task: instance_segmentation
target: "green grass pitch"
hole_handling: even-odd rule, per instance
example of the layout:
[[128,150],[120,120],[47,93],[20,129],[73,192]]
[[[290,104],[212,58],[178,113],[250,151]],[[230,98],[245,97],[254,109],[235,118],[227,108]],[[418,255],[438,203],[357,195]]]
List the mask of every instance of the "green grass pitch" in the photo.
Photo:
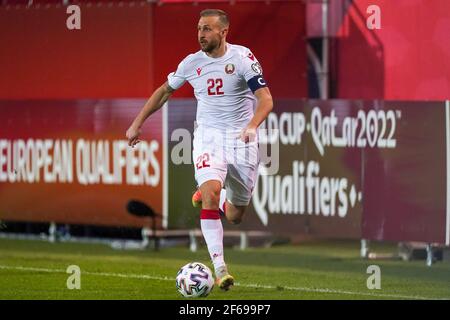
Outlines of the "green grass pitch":
[[[222,292],[215,287],[206,299],[380,299],[450,299],[450,262],[439,262],[428,268],[423,261],[390,261],[386,260],[368,261],[359,258],[359,241],[325,241],[295,245],[284,245],[267,248],[252,248],[242,251],[226,247],[225,256],[237,283],[229,292]],[[0,299],[185,299],[176,291],[174,279],[179,268],[188,262],[198,261],[210,265],[207,250],[203,247],[194,254],[184,247],[162,248],[158,253],[152,250],[138,251],[125,251],[115,250],[106,245],[71,243],[51,243],[38,241],[0,239]],[[66,272],[68,265],[78,265],[81,270],[81,290],[67,290],[66,282],[69,276]],[[367,266],[377,264],[381,270],[381,289],[368,289],[366,284],[368,279]],[[378,245],[378,252],[395,251],[395,246]]]

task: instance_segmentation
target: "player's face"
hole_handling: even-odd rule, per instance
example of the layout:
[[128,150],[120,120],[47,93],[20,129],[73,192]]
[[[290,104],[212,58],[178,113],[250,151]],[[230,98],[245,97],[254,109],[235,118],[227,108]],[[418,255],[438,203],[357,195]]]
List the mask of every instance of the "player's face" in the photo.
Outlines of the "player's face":
[[226,34],[226,29],[222,27],[217,16],[211,16],[207,17],[201,17],[198,24],[198,40],[202,51],[207,52],[207,53],[211,52],[219,46],[223,40]]

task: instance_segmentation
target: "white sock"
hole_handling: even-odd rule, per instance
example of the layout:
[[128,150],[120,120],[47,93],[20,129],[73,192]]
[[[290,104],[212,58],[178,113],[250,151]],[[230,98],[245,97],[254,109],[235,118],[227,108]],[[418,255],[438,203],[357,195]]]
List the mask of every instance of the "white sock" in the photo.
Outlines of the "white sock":
[[[224,259],[223,244],[223,227],[220,218],[214,219],[208,219],[204,217],[203,211],[207,211],[202,209],[201,220],[200,219],[202,233],[207,245],[208,250],[213,264],[216,271],[220,267],[225,265]],[[216,215],[219,216],[218,210]]]

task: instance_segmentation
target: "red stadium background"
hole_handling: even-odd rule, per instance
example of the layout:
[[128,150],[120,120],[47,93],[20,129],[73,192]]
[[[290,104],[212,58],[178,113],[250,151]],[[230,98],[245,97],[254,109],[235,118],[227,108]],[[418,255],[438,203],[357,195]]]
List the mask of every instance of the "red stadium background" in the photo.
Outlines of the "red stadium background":
[[[231,19],[230,41],[251,47],[263,64],[265,74],[275,97],[303,98],[307,96],[305,37],[318,36],[321,24],[320,13],[313,2],[309,5],[307,16],[305,1],[238,1],[234,3],[197,1],[195,6],[189,1],[162,1],[152,4],[136,1],[79,1],[82,11],[82,30],[68,30],[65,26],[68,15],[59,1],[36,1],[29,8],[26,1],[3,1],[8,4],[0,6],[0,38],[4,44],[0,53],[0,98],[8,99],[147,97],[166,77],[186,54],[198,50],[195,28],[200,10],[212,6],[221,8],[229,12]],[[445,0],[354,0],[331,0],[330,5],[329,31],[333,42],[331,50],[333,97],[349,99],[424,100],[444,100],[450,96],[450,46],[448,42],[450,2]],[[382,10],[380,31],[366,29],[367,6],[377,4]],[[191,89],[187,87],[177,92],[177,97],[191,97]]]
[[[1,99],[92,98],[147,97],[166,80],[167,74],[175,70],[179,62],[187,55],[198,50],[196,25],[201,10],[210,7],[211,3],[194,5],[187,3],[164,4],[160,5],[143,2],[111,2],[99,3],[81,3],[82,21],[81,30],[67,30],[66,25],[66,8],[61,6],[22,6],[0,7],[0,38],[5,44],[0,53],[0,95]],[[225,3],[213,4],[228,12],[231,18],[230,42],[249,47],[263,64],[265,74],[275,96],[298,98],[307,96],[306,88],[305,7],[301,1],[265,3],[245,2],[232,5]],[[174,97],[192,97],[192,89],[186,85]]]

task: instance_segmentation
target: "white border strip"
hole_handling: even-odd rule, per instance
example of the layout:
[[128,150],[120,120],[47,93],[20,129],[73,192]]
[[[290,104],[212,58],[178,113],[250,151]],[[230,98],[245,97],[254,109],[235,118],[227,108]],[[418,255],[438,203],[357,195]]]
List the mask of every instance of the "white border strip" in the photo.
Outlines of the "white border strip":
[[[341,290],[326,288],[296,287],[284,286],[282,288],[286,290],[294,291],[318,293],[331,294],[340,294],[349,295],[378,297],[382,298],[401,299],[430,300],[450,300],[450,298],[441,298],[408,295],[392,294],[388,294],[365,292]],[[86,275],[125,278],[128,278],[163,281],[171,281],[175,282],[175,278],[155,275],[135,274],[110,273],[100,272],[93,272],[81,271],[82,274]],[[60,269],[53,269],[32,267],[16,266],[0,265],[0,270],[14,270],[28,272],[60,273],[66,273],[66,270]],[[256,288],[272,290],[279,290],[280,286],[255,284],[249,283],[246,284],[242,283],[235,283],[235,286],[249,288]]]
[[163,147],[162,145],[163,151],[163,182],[162,180],[163,186],[163,197],[162,202],[163,200],[162,207],[162,227],[167,230],[168,226],[168,169],[168,160],[169,162],[168,153],[169,146],[168,141],[168,103],[166,102],[162,108],[163,113],[162,118],[163,123],[162,128],[163,132],[162,137]]
[[450,102],[448,99],[446,102],[445,114],[446,120],[446,159],[447,157],[446,166],[447,189],[446,196],[446,245],[449,246],[450,244]]

